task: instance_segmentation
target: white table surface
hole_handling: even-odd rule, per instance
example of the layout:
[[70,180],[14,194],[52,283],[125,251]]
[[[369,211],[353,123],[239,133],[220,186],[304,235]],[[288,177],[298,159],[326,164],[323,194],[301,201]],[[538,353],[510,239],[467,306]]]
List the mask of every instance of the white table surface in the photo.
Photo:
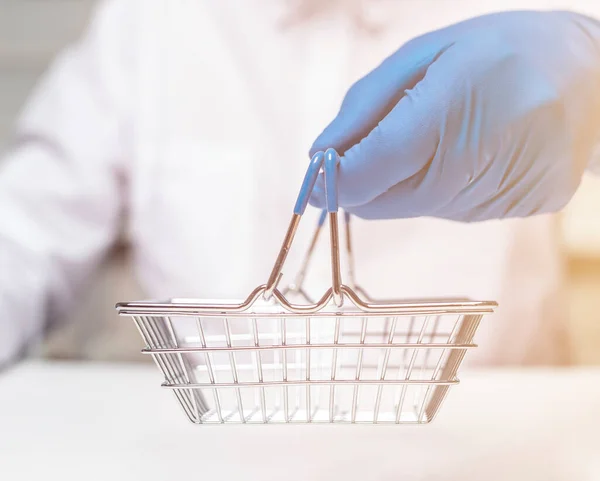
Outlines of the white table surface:
[[463,372],[461,385],[454,387],[434,424],[423,426],[194,426],[186,420],[172,393],[160,388],[161,377],[155,366],[32,362],[24,363],[0,375],[0,480],[148,480],[177,481],[187,479],[262,481],[275,480],[345,480],[458,480],[563,481],[600,480],[600,369]]

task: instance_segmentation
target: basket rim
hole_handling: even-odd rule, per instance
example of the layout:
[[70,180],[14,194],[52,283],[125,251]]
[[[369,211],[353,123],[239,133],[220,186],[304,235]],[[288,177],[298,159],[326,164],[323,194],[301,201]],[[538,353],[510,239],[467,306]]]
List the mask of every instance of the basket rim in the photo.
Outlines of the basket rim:
[[122,302],[115,304],[118,314],[124,316],[134,316],[138,315],[153,316],[235,317],[265,318],[302,317],[379,317],[422,315],[465,314],[479,315],[493,313],[498,304],[494,301],[476,301],[464,298],[443,298],[424,300],[398,300],[373,302],[366,304],[348,286],[343,286],[344,298],[351,301],[341,308],[331,304],[331,290],[328,290],[318,303],[313,305],[291,305],[278,289],[274,291],[271,303],[263,300],[264,285],[254,290],[248,298],[242,302],[205,300],[173,298],[165,301],[149,300]]

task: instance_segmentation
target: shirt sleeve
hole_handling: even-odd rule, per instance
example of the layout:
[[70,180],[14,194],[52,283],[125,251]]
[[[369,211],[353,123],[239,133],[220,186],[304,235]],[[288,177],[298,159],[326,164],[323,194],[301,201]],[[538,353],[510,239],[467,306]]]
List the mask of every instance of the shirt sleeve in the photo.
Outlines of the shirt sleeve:
[[133,30],[128,0],[112,0],[99,5],[84,36],[56,59],[39,83],[21,115],[8,150],[0,163],[0,365],[8,363],[39,339],[49,322],[70,308],[81,287],[118,236],[126,196],[128,115],[131,110],[129,86],[135,62],[127,53]]

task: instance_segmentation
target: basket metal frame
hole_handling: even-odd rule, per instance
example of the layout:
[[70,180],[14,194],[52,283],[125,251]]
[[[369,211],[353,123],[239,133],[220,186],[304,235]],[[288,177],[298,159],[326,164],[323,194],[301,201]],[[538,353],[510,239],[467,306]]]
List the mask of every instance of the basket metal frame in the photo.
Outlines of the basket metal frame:
[[[173,391],[189,420],[196,424],[259,423],[320,423],[425,424],[434,419],[451,386],[458,384],[457,371],[467,351],[476,347],[473,338],[483,316],[493,312],[497,304],[492,301],[446,300],[414,301],[374,301],[354,282],[353,261],[349,261],[352,288],[341,281],[337,196],[330,194],[336,185],[337,152],[316,153],[306,175],[298,202],[268,282],[258,287],[241,303],[167,302],[142,301],[116,304],[119,315],[132,317],[146,345],[142,352],[152,356],[165,379],[163,387]],[[295,290],[306,297],[302,287],[305,272],[324,218],[320,219],[304,263],[294,285],[278,290],[287,254],[291,247],[308,198],[324,162],[327,185],[332,284],[318,301],[301,304],[290,302],[285,294]],[[178,337],[174,319],[186,320],[195,322],[197,341],[183,345]],[[328,377],[315,379],[310,360],[316,355],[330,360]],[[314,342],[315,323],[334,322],[332,336],[328,341]],[[246,319],[249,326],[244,338],[249,343],[243,346],[232,333],[230,322]],[[240,379],[241,365],[236,357],[246,354],[253,358],[253,379]],[[205,333],[206,322],[224,328],[220,345],[211,345]],[[356,352],[352,378],[343,377],[340,355]],[[352,399],[347,410],[339,413],[336,391],[351,387]],[[383,318],[385,325],[378,342],[368,341],[369,323]],[[303,340],[292,344],[286,322],[299,321],[304,331]],[[374,352],[379,354],[374,378],[365,377],[364,358]],[[365,410],[359,406],[360,389],[376,389],[374,400]],[[419,401],[407,412],[404,408],[408,389],[419,388]],[[351,320],[359,322],[360,330],[354,334],[356,340],[347,339],[342,326]],[[289,375],[290,356],[298,358],[299,352],[305,357],[295,365],[302,378],[292,379]],[[266,343],[258,321],[278,324]],[[451,331],[442,334],[438,330],[440,319],[454,318]],[[401,355],[403,361],[397,361],[398,375],[389,377],[390,360]],[[267,365],[282,372],[279,378],[268,379],[264,376]],[[389,407],[385,413],[380,411],[387,389],[393,390],[394,402],[386,398]],[[235,396],[227,413],[222,401],[233,389]],[[349,218],[346,214],[346,246],[351,255]],[[198,356],[207,379],[198,381]],[[408,320],[408,332],[397,332],[399,322]],[[215,356],[227,355],[228,365],[215,363]],[[428,361],[433,352],[440,355],[431,367]],[[255,399],[251,409],[247,408],[249,391]],[[221,381],[219,371],[227,371],[228,380]],[[295,412],[290,398],[292,390],[296,397]],[[265,355],[281,361],[265,363]],[[214,404],[207,402],[212,397]]]

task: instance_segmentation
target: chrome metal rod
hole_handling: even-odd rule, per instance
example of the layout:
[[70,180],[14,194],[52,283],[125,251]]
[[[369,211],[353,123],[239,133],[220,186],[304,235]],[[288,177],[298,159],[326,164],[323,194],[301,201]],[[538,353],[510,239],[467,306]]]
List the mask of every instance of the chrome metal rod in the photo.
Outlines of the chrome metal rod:
[[[258,379],[259,382],[263,382],[263,373],[261,355],[261,351],[255,351],[255,356]],[[261,388],[260,397],[260,401],[262,417],[263,422],[267,423],[266,407],[265,392],[264,388]],[[255,347],[259,347],[259,340],[258,327],[256,317],[251,320]]]
[[[209,377],[210,383],[214,385],[217,381],[213,372],[212,363],[211,357],[209,352],[205,350],[205,361],[207,370]],[[212,390],[215,403],[215,408],[220,422],[223,422],[221,403],[218,391],[216,388]],[[206,350],[206,342],[202,324],[201,318],[196,318],[196,322],[202,348]]]
[[414,343],[396,343],[392,344],[382,343],[339,343],[335,344],[297,344],[275,345],[245,346],[226,347],[226,346],[217,347],[195,348],[145,348],[141,352],[145,354],[164,354],[204,352],[256,351],[282,350],[321,349],[342,349],[346,348],[361,349],[438,349],[461,350],[477,348],[477,344],[448,344],[438,343],[434,344]]
[[[287,423],[289,420],[289,391],[287,385],[283,389],[284,411],[284,416]],[[288,350],[283,350],[282,355],[282,370],[283,368],[282,377],[284,382],[287,382],[288,378],[287,351]],[[286,328],[286,322],[285,318],[281,318],[280,324],[281,336],[281,345],[285,347],[287,343]]]
[[[330,422],[333,422],[334,417],[335,401],[335,385],[331,385],[330,390],[330,411],[329,415],[330,419]],[[332,360],[331,375],[330,380],[335,381],[336,380],[337,362],[338,351],[335,348],[332,353]],[[335,322],[334,337],[334,345],[337,345],[339,342],[340,328],[340,319],[341,318],[337,317]]]
[[[430,390],[427,389],[423,397],[423,390],[417,394],[417,392],[414,393],[413,402],[415,409],[417,409],[419,403],[419,399],[421,399],[421,406],[420,411],[424,412],[425,408],[425,402]],[[437,335],[438,330],[440,322],[441,316],[435,316],[432,329],[428,334],[429,339],[429,343],[433,342]],[[431,350],[425,350],[423,358],[421,365],[421,371],[420,377],[425,377],[425,372],[428,368],[429,362],[431,355]],[[441,359],[445,351],[440,352],[440,360],[437,362],[441,362]]]
[[[402,408],[406,394],[407,385],[403,385],[401,393],[396,412],[396,423],[400,422],[402,412]],[[410,380],[418,352],[418,350],[414,348],[413,354],[409,363],[406,373],[405,380]],[[421,344],[426,332],[427,327],[429,322],[429,317],[425,317],[417,342],[419,344]]]
[[290,286],[289,290],[295,290],[303,294],[303,285],[308,268],[308,266],[311,260],[318,241],[319,236],[323,226],[323,221],[322,223],[320,219],[315,229],[308,249],[304,257],[300,268],[295,278],[294,283]]
[[[150,346],[155,344],[149,329],[146,323],[145,318],[139,317],[134,316],[133,318],[136,325],[139,331],[147,346]],[[160,356],[152,356],[153,360],[161,372],[162,372],[166,382],[168,382],[169,377],[168,370],[166,366]],[[189,415],[186,405],[181,397],[181,395],[176,389],[174,393],[180,405],[186,414]]]
[[305,353],[305,365],[306,373],[305,371],[306,387],[306,410],[307,422],[311,422],[311,393],[310,389],[311,369],[311,349],[309,348],[311,343],[311,319],[309,316],[306,320],[306,345],[307,345]]
[[282,270],[296,233],[301,217],[299,214],[293,214],[281,248],[270,276],[265,287],[264,296],[267,300],[270,298],[278,283],[282,275]]
[[[233,383],[238,386],[236,390],[237,404],[241,422],[244,423],[245,419],[244,415],[240,389],[239,390],[239,382],[237,369],[234,350],[229,351],[229,357],[230,361],[231,371],[233,379]],[[229,323],[227,318],[224,318],[223,323],[224,321],[225,336],[227,345],[230,349],[232,347],[231,334]]]
[[338,221],[338,212],[329,212],[330,237],[331,257],[332,281],[332,289],[333,299],[337,307],[341,307],[343,303],[342,286],[340,260],[340,253]]
[[[164,356],[154,355],[153,358],[156,364],[162,372],[165,377],[165,381],[171,383],[180,381],[181,377],[177,375],[177,369],[173,367],[170,355]],[[158,346],[160,343],[165,344],[158,330],[153,324],[152,318],[142,317],[140,320],[145,329],[151,343]],[[188,417],[192,420],[195,417],[191,414],[193,409],[188,400],[184,398],[182,394],[179,390],[175,390],[174,393],[179,403]],[[169,381],[170,378],[174,381]]]
[[356,289],[355,268],[352,241],[350,222],[350,214],[344,211],[344,216],[345,236],[346,244],[347,260],[346,258],[347,265],[348,281],[349,285],[352,289]]
[[[356,368],[355,379],[356,381],[360,381],[363,367],[363,359],[364,351],[363,347],[365,343],[367,328],[367,318],[363,317],[361,325],[361,329],[360,342],[361,347],[359,351],[357,364]],[[358,382],[354,387],[353,395],[352,408],[352,422],[356,422],[356,413],[358,405],[359,387]]]
[[[178,352],[177,357],[181,370],[184,375],[186,381],[189,385],[191,382],[191,377],[187,368],[187,363],[185,362],[182,354]],[[167,326],[169,334],[172,340],[174,348],[178,348],[179,346],[175,332],[170,317],[165,317],[164,320]],[[196,396],[194,391],[192,391],[190,396],[196,418],[196,422],[200,423],[202,415],[198,405],[198,400]],[[207,406],[202,402],[203,411],[207,411]],[[198,396],[203,396],[200,392]]]
[[[380,385],[377,392],[375,404],[373,422],[377,423],[379,413],[380,409],[383,386]],[[386,375],[388,366],[391,349],[387,348],[385,352],[381,368],[380,380],[384,380]],[[391,327],[389,333],[387,345],[392,345],[394,339],[397,321],[397,317],[393,317]]]
[[[331,423],[327,420],[313,419],[312,424],[336,424],[342,425],[351,424],[350,420],[337,420]],[[237,424],[234,422],[229,422],[226,420],[222,423],[215,421],[204,422],[203,424],[210,424],[214,425],[225,424]],[[401,424],[408,425],[421,425],[429,423],[427,422],[405,421]],[[306,421],[298,419],[298,420],[293,419],[287,424],[298,425],[306,424]],[[358,420],[353,424],[368,425],[372,425],[372,421],[366,420]],[[393,420],[389,421],[381,421],[377,424],[380,426],[396,424]],[[283,421],[281,421],[270,419],[267,424],[274,425],[283,424]],[[252,422],[246,424],[256,424],[258,423],[253,422]],[[278,412],[275,411],[271,418]]]
[[420,380],[353,380],[290,380],[286,382],[280,381],[269,381],[261,383],[255,382],[233,383],[219,383],[217,384],[203,383],[188,384],[182,383],[173,384],[163,383],[161,387],[176,389],[219,388],[247,388],[265,386],[285,386],[320,385],[372,385],[389,385],[393,386],[412,385],[429,385],[448,386],[460,384],[458,379],[442,381]]

